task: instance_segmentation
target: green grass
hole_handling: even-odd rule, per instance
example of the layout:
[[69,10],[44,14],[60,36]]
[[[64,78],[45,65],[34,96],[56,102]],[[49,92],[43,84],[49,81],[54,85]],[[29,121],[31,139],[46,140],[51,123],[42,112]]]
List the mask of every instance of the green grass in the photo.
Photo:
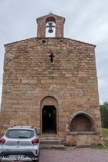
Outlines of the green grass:
[[107,146],[100,144],[99,145],[94,147],[94,149],[104,149],[108,150],[108,146]]
[[104,149],[108,150],[108,139],[105,137],[108,137],[108,129],[104,128],[102,128],[103,138],[103,142],[104,140],[103,144],[99,144],[99,145],[94,147],[94,149]]
[[104,138],[104,142],[107,147],[108,145],[108,138],[107,140],[105,139]]
[[108,137],[108,129],[104,128],[102,128],[103,135],[104,137]]

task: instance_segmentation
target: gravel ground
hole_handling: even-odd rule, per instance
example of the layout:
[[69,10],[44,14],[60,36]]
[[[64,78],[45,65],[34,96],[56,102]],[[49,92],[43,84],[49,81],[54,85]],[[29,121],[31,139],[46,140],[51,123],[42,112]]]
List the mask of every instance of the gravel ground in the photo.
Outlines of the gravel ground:
[[108,150],[102,150],[87,148],[79,148],[67,147],[66,150],[54,150],[48,149],[50,150],[45,149],[41,150],[40,155],[40,162],[108,162]]

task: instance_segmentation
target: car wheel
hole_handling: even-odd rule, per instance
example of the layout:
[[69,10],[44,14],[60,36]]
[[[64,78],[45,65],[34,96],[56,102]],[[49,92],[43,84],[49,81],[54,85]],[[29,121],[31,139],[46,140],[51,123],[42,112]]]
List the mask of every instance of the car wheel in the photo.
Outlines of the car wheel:
[[32,162],[39,162],[39,157],[38,155],[38,160],[32,160]]
[[33,160],[33,162],[39,162],[39,158],[38,160]]

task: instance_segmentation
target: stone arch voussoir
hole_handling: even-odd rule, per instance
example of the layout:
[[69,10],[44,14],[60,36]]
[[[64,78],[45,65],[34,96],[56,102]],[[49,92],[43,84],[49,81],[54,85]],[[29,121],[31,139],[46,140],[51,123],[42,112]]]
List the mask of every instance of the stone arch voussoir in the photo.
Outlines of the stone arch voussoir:
[[48,106],[49,105],[54,105],[56,108],[56,110],[58,106],[58,102],[56,98],[52,96],[46,96],[41,100],[40,104],[41,110],[45,104],[46,105]]

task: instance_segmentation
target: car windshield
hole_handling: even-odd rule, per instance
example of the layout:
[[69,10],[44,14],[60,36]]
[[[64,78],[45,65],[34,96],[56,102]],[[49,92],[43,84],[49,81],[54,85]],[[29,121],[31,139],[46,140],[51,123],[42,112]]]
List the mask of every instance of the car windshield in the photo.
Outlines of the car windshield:
[[10,138],[32,138],[34,136],[34,132],[31,130],[25,130],[19,129],[15,129],[13,130],[8,130],[6,134],[7,137]]

